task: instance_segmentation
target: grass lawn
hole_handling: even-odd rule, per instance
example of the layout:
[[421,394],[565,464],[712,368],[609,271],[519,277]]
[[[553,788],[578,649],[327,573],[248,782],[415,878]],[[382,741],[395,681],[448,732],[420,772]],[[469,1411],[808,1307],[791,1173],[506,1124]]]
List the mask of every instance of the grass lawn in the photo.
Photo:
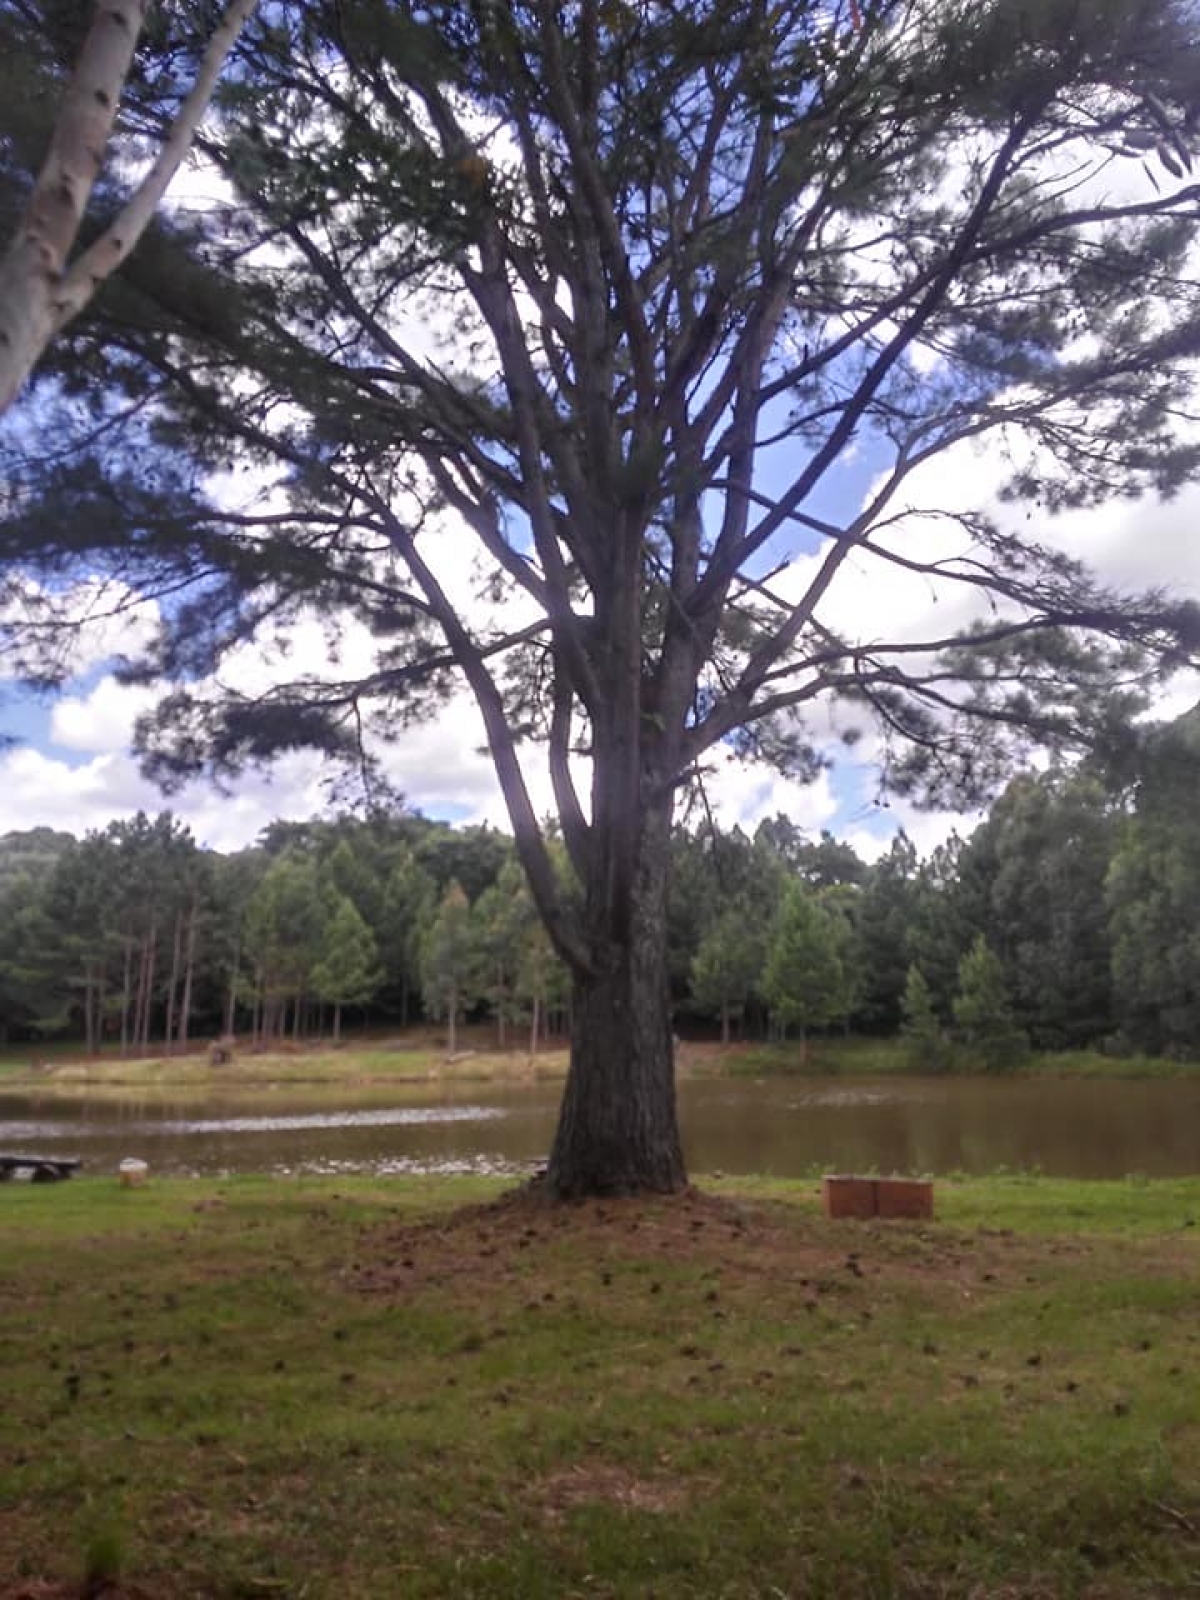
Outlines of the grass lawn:
[[819,1217],[813,1185],[728,1179],[680,1200],[540,1209],[484,1180],[177,1180],[123,1192],[111,1180],[79,1179],[58,1186],[0,1186],[0,1597],[45,1600],[84,1594],[129,1597],[427,1597],[704,1596],[743,1600],[1038,1600],[1055,1595],[1111,1600],[1200,1594],[1200,1181],[1092,1184],[1006,1179],[938,1185],[936,1224],[828,1223]]
[[[854,1036],[810,1039],[805,1060],[796,1041],[781,1044],[739,1043],[722,1050],[706,1044],[694,1048],[697,1059],[707,1070],[723,1070],[736,1076],[916,1075],[903,1039]],[[1200,1075],[1200,1063],[1139,1055],[1109,1056],[1095,1050],[1034,1052],[1007,1076],[1023,1077],[1036,1076],[1096,1078],[1173,1078]],[[952,1070],[964,1074],[981,1074],[985,1069],[962,1053]]]

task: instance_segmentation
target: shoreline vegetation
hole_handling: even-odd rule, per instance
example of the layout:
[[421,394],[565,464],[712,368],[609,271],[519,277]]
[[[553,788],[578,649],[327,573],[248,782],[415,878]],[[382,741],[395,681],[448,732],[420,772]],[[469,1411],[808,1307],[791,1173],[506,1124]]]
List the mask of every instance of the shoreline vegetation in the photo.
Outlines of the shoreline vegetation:
[[88,1176],[66,1185],[0,1189],[0,1342],[6,1370],[6,1458],[0,1478],[0,1599],[229,1600],[266,1593],[329,1600],[380,1594],[496,1600],[677,1595],[835,1600],[1138,1600],[1190,1591],[1200,1558],[1200,1426],[1195,1309],[1200,1180],[1070,1182],[1036,1177],[938,1180],[934,1223],[829,1222],[820,1215],[814,1182],[707,1178],[678,1200],[604,1201],[548,1208],[486,1179],[266,1178],[154,1180],[138,1190]]
[[[473,1037],[468,1029],[452,1054],[432,1029],[403,1035],[343,1040],[337,1047],[326,1041],[236,1047],[231,1060],[213,1065],[206,1042],[170,1055],[157,1051],[121,1056],[113,1046],[87,1057],[77,1044],[10,1045],[0,1048],[0,1088],[11,1090],[143,1089],[156,1087],[229,1088],[277,1085],[368,1085],[564,1080],[569,1060],[565,1044],[543,1048],[535,1057],[520,1049],[497,1050],[490,1035]],[[949,1071],[925,1070],[913,1063],[911,1047],[902,1039],[812,1038],[804,1049],[799,1043],[681,1041],[676,1064],[681,1077],[965,1076],[1141,1079],[1187,1077],[1200,1071],[1200,1064],[1147,1055],[1111,1056],[1092,1050],[1037,1052],[1003,1072],[990,1072],[964,1052]]]

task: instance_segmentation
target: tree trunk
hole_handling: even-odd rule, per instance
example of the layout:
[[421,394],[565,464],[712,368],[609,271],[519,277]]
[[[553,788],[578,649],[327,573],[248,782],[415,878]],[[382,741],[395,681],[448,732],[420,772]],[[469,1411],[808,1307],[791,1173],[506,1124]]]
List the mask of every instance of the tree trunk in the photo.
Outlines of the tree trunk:
[[341,1016],[342,1006],[340,1001],[336,1001],[334,1005],[333,1040],[335,1044],[340,1043],[341,1033]]
[[538,995],[535,991],[532,1002],[529,1053],[531,1058],[536,1056],[538,1049],[540,1018],[540,1004]]
[[[240,965],[241,941],[239,936],[235,944],[233,957],[229,973],[229,980],[226,1001],[224,1033],[228,1036],[234,1036],[237,1002],[237,991]],[[257,1035],[257,998],[252,999],[252,1035]]]
[[721,1043],[724,1048],[730,1044],[730,1009],[728,1004],[723,1003],[721,1007]]
[[84,976],[84,1024],[86,1053],[91,1056],[97,1053],[93,1000],[95,981],[90,963],[85,963]]
[[670,808],[640,833],[635,870],[627,880],[607,872],[593,892],[592,937],[593,969],[574,978],[571,1012],[571,1061],[546,1180],[551,1191],[561,1199],[600,1194],[673,1193],[687,1186],[687,1178],[677,1120],[666,933],[666,901]]
[[169,1057],[173,1052],[178,987],[182,960],[183,934],[183,912],[177,909],[175,916],[171,965],[167,988],[164,1033],[164,1051]]
[[[185,1053],[188,1046],[193,992],[197,929],[197,908],[194,900],[188,914],[183,990],[178,1021],[178,1042]],[[226,1033],[231,1033],[233,1029],[227,1029]]]
[[154,982],[156,969],[157,947],[157,933],[156,920],[152,920],[147,938],[146,975],[143,1004],[144,1008],[140,1034],[142,1048],[148,1052],[150,1047],[153,1005]]
[[193,85],[151,166],[127,202],[98,239],[69,265],[68,259],[101,167],[148,6],[148,0],[106,0],[95,8],[94,19],[60,108],[49,150],[11,244],[0,257],[0,415],[10,406],[50,339],[88,303],[99,284],[123,263],[150,221],[167,188],[187,154],[213,94],[219,72],[257,0],[234,0],[218,23],[199,62]]
[[137,986],[135,995],[133,1025],[133,1050],[148,1049],[152,1003],[152,992],[155,962],[156,928],[155,922],[151,921],[149,931],[142,940],[139,954]]
[[674,1193],[687,1185],[676,1115],[670,1004],[660,962],[647,960],[646,948],[632,945],[607,951],[604,971],[575,984],[571,1036],[571,1063],[547,1175],[549,1185],[560,1197],[647,1192]]
[[130,1043],[130,1013],[132,1001],[132,962],[133,940],[127,935],[124,941],[124,954],[121,1017],[121,1054],[123,1059],[128,1056]]
[[132,1052],[136,1053],[139,1048],[141,1033],[141,1024],[146,977],[146,943],[143,935],[137,943],[136,968],[136,977],[133,998],[130,1045]]
[[49,152],[12,243],[0,264],[0,413],[7,409],[56,328],[68,256],[100,167],[144,19],[145,0],[115,0],[98,8],[58,115]]

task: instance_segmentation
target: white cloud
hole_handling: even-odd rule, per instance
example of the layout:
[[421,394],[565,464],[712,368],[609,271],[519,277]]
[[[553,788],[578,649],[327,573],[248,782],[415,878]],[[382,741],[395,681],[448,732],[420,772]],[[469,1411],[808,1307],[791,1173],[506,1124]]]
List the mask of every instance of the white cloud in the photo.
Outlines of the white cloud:
[[[889,511],[906,515],[874,540],[888,551],[922,566],[959,566],[974,554],[970,532],[952,518],[957,514],[986,513],[1000,525],[1084,563],[1099,579],[1120,590],[1162,589],[1174,597],[1200,599],[1200,485],[1189,486],[1169,502],[1149,496],[1050,516],[1034,508],[1002,503],[999,494],[1009,469],[997,439],[990,449],[961,445],[913,473]],[[946,639],[991,613],[990,597],[973,587],[930,572],[913,572],[873,552],[857,550],[842,563],[817,614],[822,622],[856,644]],[[774,581],[774,590],[793,603],[801,598],[819,572],[827,547],[797,557]],[[946,515],[930,514],[933,506]]]
[[[74,766],[27,747],[0,756],[0,831],[46,822],[80,832],[141,808],[154,811],[168,803],[138,773],[128,747],[135,715],[154,703],[154,691],[122,687],[109,675],[57,703],[49,735],[60,746],[93,758]],[[855,797],[872,793],[869,764],[877,743],[869,730],[851,753],[840,745],[837,708],[815,707],[812,736],[836,752],[837,770],[804,787],[767,770],[719,759],[707,786],[720,825],[749,828],[780,810],[809,831],[831,826],[869,858],[886,849],[893,827],[902,825],[924,854],[956,827],[968,832],[976,819],[920,812],[899,801],[880,813]],[[1197,485],[1170,503],[1122,502],[1046,520],[1035,529],[1043,541],[1087,561],[1114,584],[1134,588],[1157,585],[1200,599],[1200,489]],[[435,719],[408,729],[384,755],[385,769],[411,805],[429,814],[508,825],[473,699],[463,690],[441,707]],[[953,634],[978,613],[979,600],[961,586],[906,571],[860,553],[846,562],[827,597],[821,620],[855,640],[920,639]],[[304,818],[326,808],[325,767],[316,756],[294,755],[238,782],[236,799],[223,798],[206,785],[194,784],[168,802],[204,843],[226,850],[248,843],[275,817]],[[334,661],[325,623],[314,613],[286,633],[286,656],[266,642],[240,647],[226,660],[222,682],[247,694],[259,693],[286,675],[356,675],[371,670],[375,645],[366,629],[353,624],[344,632]],[[1006,469],[1000,452],[963,446],[916,473],[904,491],[907,504],[959,511],[989,510],[1027,527],[1024,508],[1000,506],[997,494]],[[474,540],[465,528],[445,520],[422,535],[422,549],[437,558],[453,598],[477,627],[499,619],[496,605],[479,597]],[[81,639],[78,660],[82,671],[117,650],[137,648],[155,623],[155,608],[131,606],[127,593],[116,610],[97,590],[81,589],[77,596],[95,619]],[[893,548],[921,562],[961,557],[969,549],[969,535],[951,521],[915,516],[890,534]],[[545,816],[555,809],[541,753],[527,748],[523,752],[534,811]],[[797,557],[773,587],[795,600],[819,570],[819,552]],[[1174,716],[1196,701],[1200,679],[1190,674],[1174,684],[1157,711]],[[588,777],[585,763],[577,776],[586,806]],[[503,615],[525,617],[528,601]]]
[[48,756],[29,746],[22,746],[0,755],[0,832],[46,825],[79,834],[104,825],[118,815],[131,815],[139,809],[158,810],[163,806],[157,791],[137,774],[134,764],[126,756],[109,752],[77,767]]
[[251,844],[269,823],[280,818],[303,820],[327,810],[328,802],[323,780],[329,775],[327,765],[319,755],[298,751],[278,758],[268,771],[251,773],[239,780],[233,795],[223,795],[208,783],[193,783],[166,801],[150,786],[157,798],[154,810],[167,806],[190,826],[201,844],[226,852]]
[[829,773],[823,770],[812,784],[805,785],[783,777],[764,766],[744,763],[728,758],[719,760],[705,778],[705,789],[714,818],[724,830],[739,826],[749,832],[763,819],[783,813],[805,830],[818,831],[829,824],[837,811],[839,802],[833,790]]
[[[157,630],[159,611],[156,602],[139,597],[136,591],[124,584],[96,579],[80,582],[58,594],[31,580],[9,591],[0,612],[0,635],[6,624],[18,629],[50,626],[55,619],[61,621],[53,643],[67,673],[80,676],[120,655],[134,656],[145,649]],[[0,682],[10,677],[17,662],[14,656],[6,673],[4,659],[0,656]]]
[[1174,720],[1200,703],[1200,672],[1189,671],[1178,674],[1170,685],[1157,699],[1150,715],[1152,720],[1165,722]]
[[434,719],[405,730],[397,744],[385,753],[384,766],[388,776],[413,808],[432,814],[465,809],[467,820],[507,825],[507,817],[487,749],[480,715],[470,695],[461,690],[442,706]]
[[[206,782],[194,782],[168,797],[141,775],[129,748],[134,716],[154,700],[153,691],[123,688],[107,677],[87,695],[57,703],[51,717],[55,743],[92,757],[78,764],[25,744],[0,754],[0,833],[45,824],[80,834],[141,810],[154,813],[168,808],[189,825],[201,843],[224,851],[248,845],[275,818],[302,820],[329,810],[328,782],[336,771],[317,754],[296,752],[279,757],[269,768],[239,777],[230,796]],[[469,695],[462,691],[445,704],[434,719],[406,730],[396,745],[382,752],[384,769],[410,806],[427,814],[508,827],[507,814],[486,749],[480,717]],[[535,810],[542,816],[554,808],[544,764],[534,750],[529,779]]]
[[149,709],[159,698],[158,691],[151,688],[122,685],[111,675],[106,675],[85,696],[61,698],[54,706],[51,717],[50,736],[55,744],[67,749],[84,752],[118,752],[126,750],[131,743],[136,718]]
[[[1086,564],[1100,580],[1122,591],[1160,589],[1174,597],[1200,600],[1200,485],[1189,486],[1170,502],[1148,497],[1050,516],[1001,502],[999,492],[1009,467],[996,440],[989,448],[961,446],[912,475],[894,509],[937,506],[950,513],[986,512],[998,521]],[[906,570],[869,553],[858,552],[842,565],[819,611],[821,621],[855,643],[914,642],[949,637],[988,614],[988,597],[962,584]],[[969,834],[981,817],[921,811],[894,799],[885,812],[855,809],[853,795],[870,793],[872,762],[880,753],[878,734],[867,724],[852,752],[837,748],[839,710],[814,705],[805,716],[811,738],[831,751],[839,767],[831,791],[843,801],[832,826],[870,860],[885,851],[896,828],[902,826],[923,855],[956,831]],[[888,548],[922,565],[955,562],[971,554],[970,533],[950,519],[915,514],[890,530]],[[1177,716],[1200,700],[1200,673],[1179,673],[1159,694],[1149,715],[1164,720]],[[797,557],[772,585],[777,592],[796,603],[820,571],[824,549]]]
[[924,858],[955,833],[966,838],[983,819],[983,813],[960,813],[921,811],[905,801],[893,801],[881,815],[886,818],[886,825],[876,829],[852,821],[832,831],[851,845],[864,861],[873,862],[886,855],[897,832],[903,831],[912,842],[919,856]]
[[276,816],[306,817],[324,808],[320,758],[306,756],[284,758],[275,768],[273,780],[256,775],[239,785],[236,797],[224,797],[207,785],[194,785],[166,800],[159,789],[139,774],[135,761],[125,752],[107,752],[75,766],[24,745],[0,755],[0,833],[44,825],[81,835],[142,810],[152,814],[169,809],[190,826],[201,843],[217,849],[234,849],[250,842]]

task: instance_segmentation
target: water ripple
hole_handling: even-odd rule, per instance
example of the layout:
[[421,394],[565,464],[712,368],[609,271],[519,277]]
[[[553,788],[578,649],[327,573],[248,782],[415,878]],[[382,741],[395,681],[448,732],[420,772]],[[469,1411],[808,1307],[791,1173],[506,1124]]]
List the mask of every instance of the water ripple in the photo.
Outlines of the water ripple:
[[[269,1133],[285,1131],[420,1125],[490,1121],[505,1118],[509,1113],[502,1107],[473,1106],[384,1108],[376,1110],[172,1120],[145,1119],[120,1123],[121,1135],[169,1136],[224,1133]],[[0,1140],[78,1139],[111,1132],[110,1126],[81,1122],[32,1122],[0,1123]]]

